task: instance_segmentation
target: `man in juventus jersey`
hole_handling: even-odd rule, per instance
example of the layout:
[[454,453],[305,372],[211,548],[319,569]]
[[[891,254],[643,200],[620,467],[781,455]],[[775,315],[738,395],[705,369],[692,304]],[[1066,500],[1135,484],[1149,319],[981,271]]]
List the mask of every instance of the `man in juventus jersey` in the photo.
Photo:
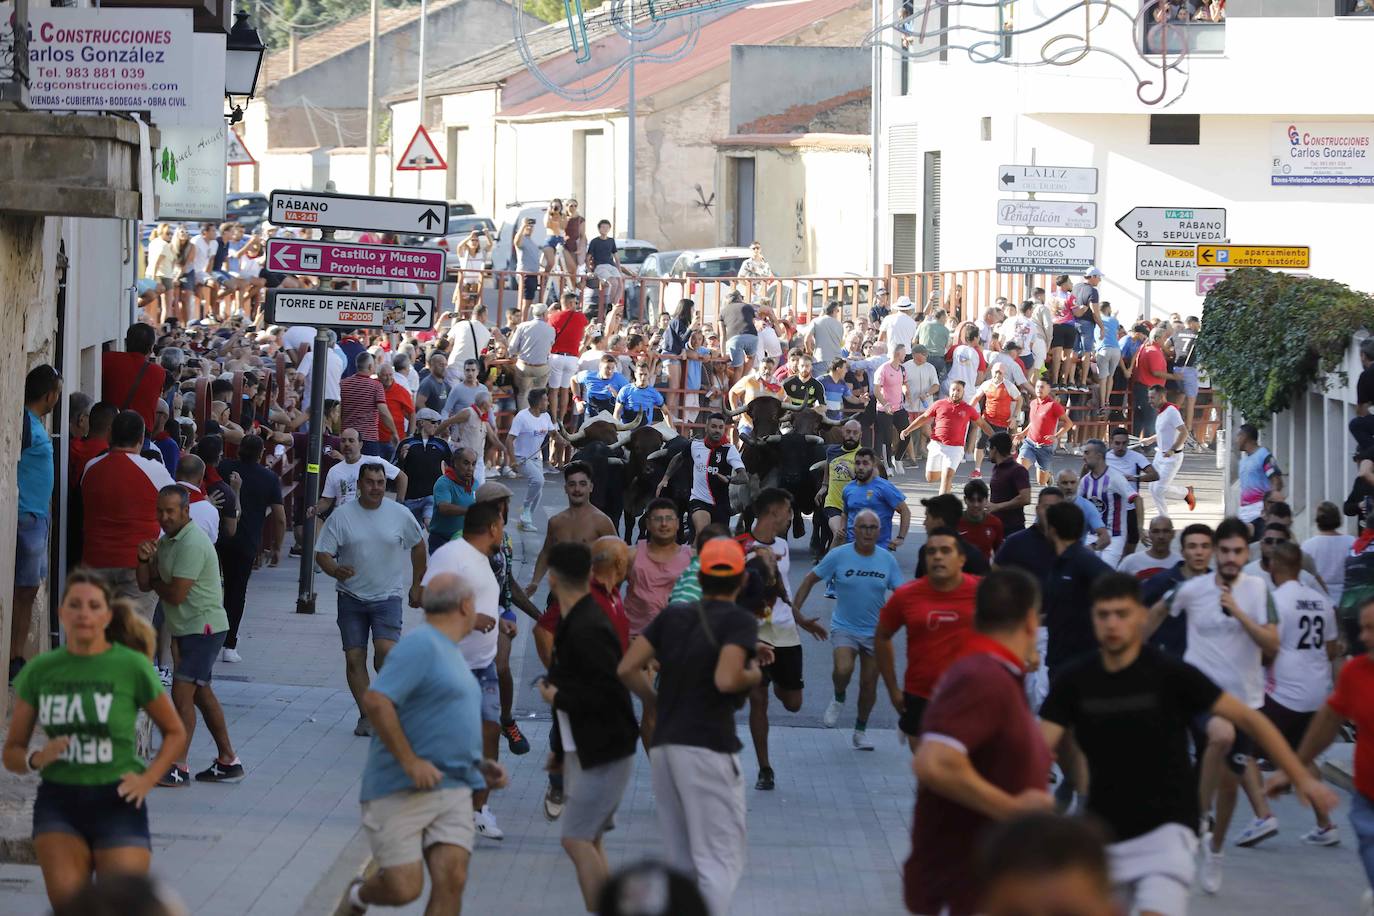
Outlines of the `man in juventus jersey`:
[[1109,543],[1100,553],[1100,559],[1114,569],[1124,555],[1128,528],[1128,511],[1134,504],[1137,497],[1136,491],[1119,472],[1109,466],[1106,460],[1107,448],[1103,440],[1093,439],[1086,442],[1083,447],[1085,470],[1079,484],[1079,491],[1100,513],[1110,539]]
[[689,505],[694,529],[698,531],[713,522],[729,525],[731,514],[729,487],[730,483],[745,483],[748,479],[738,450],[726,437],[727,422],[723,414],[712,412],[707,421],[704,439],[691,442],[690,453],[693,469],[693,480]]

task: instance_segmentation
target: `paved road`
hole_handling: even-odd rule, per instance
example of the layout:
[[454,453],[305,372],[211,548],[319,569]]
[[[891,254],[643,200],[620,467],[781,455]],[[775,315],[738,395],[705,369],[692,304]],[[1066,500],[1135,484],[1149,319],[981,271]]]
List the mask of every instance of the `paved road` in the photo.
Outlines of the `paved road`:
[[[324,580],[317,615],[295,615],[295,571],[285,567],[255,574],[241,648],[244,664],[220,666],[216,681],[233,737],[250,773],[242,784],[161,790],[153,796],[154,869],[183,895],[195,914],[275,916],[328,913],[350,878],[366,860],[366,845],[358,831],[357,795],[366,742],[350,734],[356,712],[343,682],[332,594]],[[799,714],[775,712],[771,746],[779,787],[772,794],[748,790],[750,842],[748,871],[737,896],[735,913],[825,916],[856,908],[875,914],[901,914],[898,868],[907,851],[913,784],[907,755],[893,729],[894,717],[881,698],[871,726],[877,750],[869,754],[851,750],[848,731],[818,727],[829,696],[829,649],[808,639],[805,650],[806,700]],[[513,786],[496,796],[493,805],[508,838],[479,843],[466,900],[471,913],[571,914],[579,911],[574,874],[559,846],[557,828],[541,818],[542,762],[549,720],[531,690],[518,687],[517,712],[535,750],[513,760]],[[1278,804],[1282,835],[1254,850],[1235,850],[1228,855],[1226,885],[1220,897],[1196,899],[1193,912],[1203,914],[1353,913],[1364,886],[1351,838],[1335,849],[1304,848],[1296,838],[1308,827],[1307,815],[1288,799]],[[641,757],[607,848],[616,865],[654,855],[659,849],[647,764]],[[38,870],[32,866],[0,865],[0,912],[22,916],[46,912]],[[1189,456],[1183,477],[1201,488],[1197,518],[1213,522],[1220,516],[1219,476],[1209,457]],[[517,640],[513,663],[516,685],[525,685],[540,667],[526,629]],[[543,535],[519,534],[516,551],[522,566],[532,561]],[[804,540],[794,540],[793,586],[810,567]],[[900,481],[912,502],[932,491],[913,474]],[[210,758],[214,749],[201,728],[191,752],[193,762]],[[562,504],[561,489],[550,479],[545,506],[555,512]],[[740,760],[751,787],[756,771],[752,750],[747,747]],[[916,542],[898,553],[903,569],[914,568]],[[400,912],[421,913],[418,903]]]

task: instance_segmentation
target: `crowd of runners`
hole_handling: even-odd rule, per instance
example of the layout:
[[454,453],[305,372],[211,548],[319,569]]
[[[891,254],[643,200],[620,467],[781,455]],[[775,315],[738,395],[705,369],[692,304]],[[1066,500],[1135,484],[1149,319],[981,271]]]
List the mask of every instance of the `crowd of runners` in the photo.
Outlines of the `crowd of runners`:
[[[557,824],[587,912],[620,912],[624,882],[604,845],[642,749],[651,772],[662,863],[678,880],[662,912],[727,914],[746,869],[747,805],[736,713],[745,709],[760,793],[792,777],[769,758],[769,722],[804,703],[804,639],[830,642],[828,728],[845,724],[854,751],[872,751],[868,723],[878,702],[890,703],[911,750],[917,788],[910,855],[901,874],[906,908],[916,914],[1186,912],[1192,887],[1222,894],[1227,843],[1252,848],[1280,831],[1268,798],[1291,787],[1314,811],[1303,843],[1336,846],[1338,797],[1312,765],[1350,722],[1357,742],[1350,819],[1366,870],[1374,880],[1374,449],[1357,440],[1358,483],[1344,504],[1316,508],[1317,536],[1296,542],[1282,472],[1253,425],[1237,429],[1239,510],[1215,526],[1185,522],[1197,498],[1177,477],[1192,440],[1194,326],[1160,321],[1133,355],[1150,383],[1157,350],[1163,376],[1131,407],[1101,398],[1108,435],[1067,445],[1068,401],[1092,376],[1070,342],[1023,360],[1015,337],[1036,334],[1036,301],[966,326],[948,352],[902,304],[868,323],[856,342],[878,361],[856,371],[835,309],[798,335],[779,370],[759,344],[766,307],[730,302],[715,333],[730,364],[712,389],[709,350],[693,386],[657,391],[674,343],[706,338],[684,301],[661,330],[607,328],[571,302],[502,330],[477,313],[423,339],[344,339],[315,354],[313,328],[130,327],[125,352],[105,354],[103,401],[68,395],[83,434],[70,443],[78,565],[61,585],[62,647],[24,662],[25,632],[11,646],[15,701],[3,756],[8,770],[39,775],[34,842],[53,906],[73,900],[96,877],[149,870],[149,805],[157,790],[251,779],[254,761],[239,759],[212,684],[216,666],[241,661],[239,635],[272,608],[246,606],[249,578],[315,525],[314,564],[334,585],[345,682],[358,706],[354,734],[370,739],[361,787],[361,820],[377,869],[342,889],[353,912],[411,902],[429,888],[428,913],[458,913],[478,840],[502,841],[500,791],[511,778],[498,756],[534,750],[516,722],[510,658],[516,635],[528,628],[545,671],[536,687],[552,716],[542,814]],[[794,491],[756,488],[738,525],[727,491],[746,482],[733,408],[770,396],[835,422],[812,520],[832,533],[803,576],[792,575]],[[578,458],[570,434],[605,404],[616,421],[702,427],[681,460],[691,465],[692,503],[650,498],[632,544],[592,502],[599,469]],[[61,377],[40,365],[26,384],[16,587],[16,604],[43,584],[54,449],[42,421],[64,395]],[[310,362],[326,359],[324,480],[319,503],[306,511],[273,470],[307,441]],[[200,712],[216,755],[193,775],[187,752]],[[545,533],[532,567],[523,570],[509,529]],[[291,354],[286,390],[273,390],[264,373],[279,351]],[[567,507],[548,515],[540,507],[550,474],[562,484]],[[911,448],[926,453],[925,485],[903,478]],[[896,552],[923,525],[916,564],[904,569]],[[842,418],[876,401],[883,424]],[[1242,792],[1254,816],[1230,830]],[[1084,291],[1095,328],[1111,315]],[[423,609],[423,623],[404,629],[404,607]]]

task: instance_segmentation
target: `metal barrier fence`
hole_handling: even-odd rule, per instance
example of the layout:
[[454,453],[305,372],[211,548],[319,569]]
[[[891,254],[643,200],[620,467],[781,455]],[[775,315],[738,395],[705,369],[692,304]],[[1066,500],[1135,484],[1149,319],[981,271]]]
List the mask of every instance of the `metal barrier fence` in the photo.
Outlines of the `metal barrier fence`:
[[[840,302],[845,319],[867,318],[878,288],[887,289],[891,309],[900,296],[908,296],[921,312],[936,298],[939,305],[961,320],[975,320],[1001,296],[1017,303],[1028,297],[1031,287],[1049,288],[1051,277],[1042,274],[1024,275],[999,274],[992,269],[893,274],[877,277],[850,275],[746,279],[735,277],[622,277],[624,290],[618,301],[624,302],[629,318],[654,320],[685,297],[695,302],[694,319],[713,325],[732,292],[738,291],[748,300],[788,313],[800,325],[824,313],[827,302]],[[494,292],[495,305],[488,317],[498,325],[518,323],[523,291],[528,283],[538,301],[545,301],[563,290],[558,284],[567,276],[520,271],[482,271],[482,288]],[[466,309],[479,299],[479,290],[471,281],[477,272],[468,271],[458,290],[458,305]],[[580,292],[596,280],[584,277],[576,288]],[[608,304],[601,305],[603,317]]]

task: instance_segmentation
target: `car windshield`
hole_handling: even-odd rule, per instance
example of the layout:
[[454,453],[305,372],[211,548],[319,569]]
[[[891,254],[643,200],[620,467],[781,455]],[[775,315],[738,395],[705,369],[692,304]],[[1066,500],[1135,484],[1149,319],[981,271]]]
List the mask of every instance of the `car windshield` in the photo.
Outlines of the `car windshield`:
[[745,259],[741,256],[697,261],[688,265],[688,272],[700,277],[734,277],[738,275],[739,270]]
[[645,246],[633,246],[629,247],[619,247],[618,252],[621,263],[628,265],[642,264],[650,254],[655,253],[656,249]]
[[469,216],[456,217],[450,216],[447,235],[464,235],[476,228],[491,229],[492,225],[486,218]]
[[230,198],[226,201],[225,210],[227,215],[238,216],[249,214],[262,214],[268,211],[268,201],[261,197],[242,197],[240,198]]

